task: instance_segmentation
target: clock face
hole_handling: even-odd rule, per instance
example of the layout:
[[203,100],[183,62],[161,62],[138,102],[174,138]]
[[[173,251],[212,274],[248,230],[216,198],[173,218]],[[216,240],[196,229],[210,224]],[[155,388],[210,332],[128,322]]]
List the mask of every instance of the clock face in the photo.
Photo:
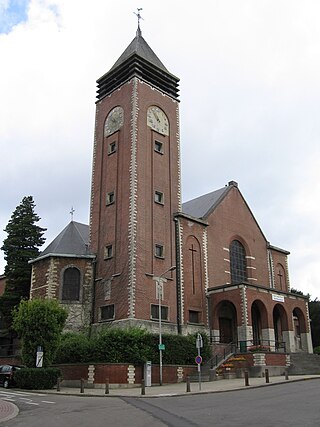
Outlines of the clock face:
[[164,112],[158,107],[154,106],[152,106],[148,108],[147,117],[147,122],[148,126],[155,130],[157,132],[164,135],[169,135],[169,124],[168,119]]
[[118,106],[114,108],[113,108],[109,114],[108,115],[105,123],[105,127],[104,132],[105,136],[108,136],[117,131],[123,126],[124,116],[124,111],[122,107]]

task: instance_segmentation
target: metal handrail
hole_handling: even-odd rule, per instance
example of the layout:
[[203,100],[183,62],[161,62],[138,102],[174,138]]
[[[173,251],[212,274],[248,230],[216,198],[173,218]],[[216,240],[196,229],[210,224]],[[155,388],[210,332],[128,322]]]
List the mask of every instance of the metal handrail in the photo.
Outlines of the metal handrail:
[[[287,343],[273,340],[243,340],[236,343],[226,343],[222,353],[217,353],[212,356],[206,363],[206,365],[213,369],[217,368],[227,359],[234,354],[238,353],[253,352],[259,352],[257,351],[266,352],[286,352],[286,344]],[[222,344],[224,343],[219,343],[218,339],[216,340],[212,339],[211,343]]]
[[258,339],[260,340],[248,340],[238,341],[237,345],[237,349],[238,349],[240,353],[251,352],[259,352],[257,351],[266,352],[286,352],[286,343],[282,341],[270,340],[262,340]]
[[228,358],[233,354],[235,353],[236,349],[236,344],[232,342],[226,344],[223,350],[223,353],[221,354],[216,353],[207,361],[206,365],[211,367],[210,368],[210,369],[214,369],[218,367],[221,364]]

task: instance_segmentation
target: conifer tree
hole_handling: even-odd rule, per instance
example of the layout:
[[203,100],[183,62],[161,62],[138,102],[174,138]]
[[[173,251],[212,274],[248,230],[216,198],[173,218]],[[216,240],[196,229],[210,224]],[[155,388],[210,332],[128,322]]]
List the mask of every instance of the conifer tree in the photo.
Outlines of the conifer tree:
[[5,229],[7,236],[1,248],[4,252],[7,263],[5,267],[6,285],[5,291],[2,297],[0,297],[0,311],[6,322],[10,324],[12,320],[11,313],[12,309],[19,304],[21,299],[25,299],[29,298],[31,279],[31,266],[28,261],[38,256],[39,252],[39,247],[43,244],[45,240],[42,236],[46,229],[42,228],[35,224],[41,219],[34,211],[35,205],[32,196],[25,196],[22,200],[19,206],[16,207]]

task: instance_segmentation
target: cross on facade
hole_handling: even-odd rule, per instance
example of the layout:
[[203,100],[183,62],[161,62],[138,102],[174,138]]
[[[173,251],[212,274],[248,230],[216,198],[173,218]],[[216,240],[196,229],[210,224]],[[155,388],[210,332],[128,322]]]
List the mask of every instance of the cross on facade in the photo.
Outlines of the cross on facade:
[[194,253],[197,252],[193,245],[192,243],[191,248],[189,248],[189,251],[191,251],[191,257],[192,275],[192,293],[195,294],[195,258]]
[[283,275],[280,269],[278,273],[279,279],[280,289],[282,289],[282,279]]

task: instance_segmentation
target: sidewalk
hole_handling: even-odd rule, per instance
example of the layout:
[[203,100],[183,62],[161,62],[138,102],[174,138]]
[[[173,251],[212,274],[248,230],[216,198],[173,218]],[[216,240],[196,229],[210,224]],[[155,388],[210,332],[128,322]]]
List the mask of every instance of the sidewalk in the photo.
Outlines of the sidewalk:
[[[292,376],[287,380],[282,376],[270,377],[270,382],[267,384],[265,378],[249,378],[249,386],[246,386],[244,378],[238,379],[219,380],[210,382],[203,382],[201,385],[201,390],[199,390],[199,383],[192,382],[190,392],[186,392],[186,383],[171,384],[160,386],[145,387],[145,395],[141,395],[141,387],[129,388],[114,388],[110,387],[109,394],[105,394],[105,388],[85,388],[84,393],[80,393],[80,388],[73,388],[61,387],[60,392],[55,389],[47,390],[35,390],[36,393],[79,396],[104,397],[104,398],[115,397],[127,397],[150,398],[155,398],[167,396],[183,396],[202,393],[217,393],[254,388],[269,386],[273,386],[279,384],[287,384],[291,382],[320,379],[320,375],[306,375],[302,376]],[[19,409],[13,403],[0,399],[0,423],[8,420],[18,415]]]
[[80,388],[73,388],[61,387],[59,392],[56,389],[43,391],[44,393],[53,394],[71,395],[76,396],[89,396],[112,397],[140,397],[142,398],[170,396],[179,396],[202,393],[207,393],[224,392],[236,390],[243,390],[247,389],[274,385],[278,384],[315,379],[320,379],[320,375],[302,375],[298,376],[292,376],[287,380],[282,376],[270,377],[270,382],[267,384],[265,378],[249,378],[249,386],[245,386],[245,378],[235,379],[220,380],[209,382],[201,382],[201,390],[199,390],[199,383],[193,381],[190,386],[190,392],[185,391],[187,387],[186,383],[166,384],[161,386],[157,385],[145,388],[145,395],[142,395],[142,391],[140,387],[128,388],[114,388],[110,385],[109,394],[105,394],[105,388],[85,388],[83,393],[80,392]]

